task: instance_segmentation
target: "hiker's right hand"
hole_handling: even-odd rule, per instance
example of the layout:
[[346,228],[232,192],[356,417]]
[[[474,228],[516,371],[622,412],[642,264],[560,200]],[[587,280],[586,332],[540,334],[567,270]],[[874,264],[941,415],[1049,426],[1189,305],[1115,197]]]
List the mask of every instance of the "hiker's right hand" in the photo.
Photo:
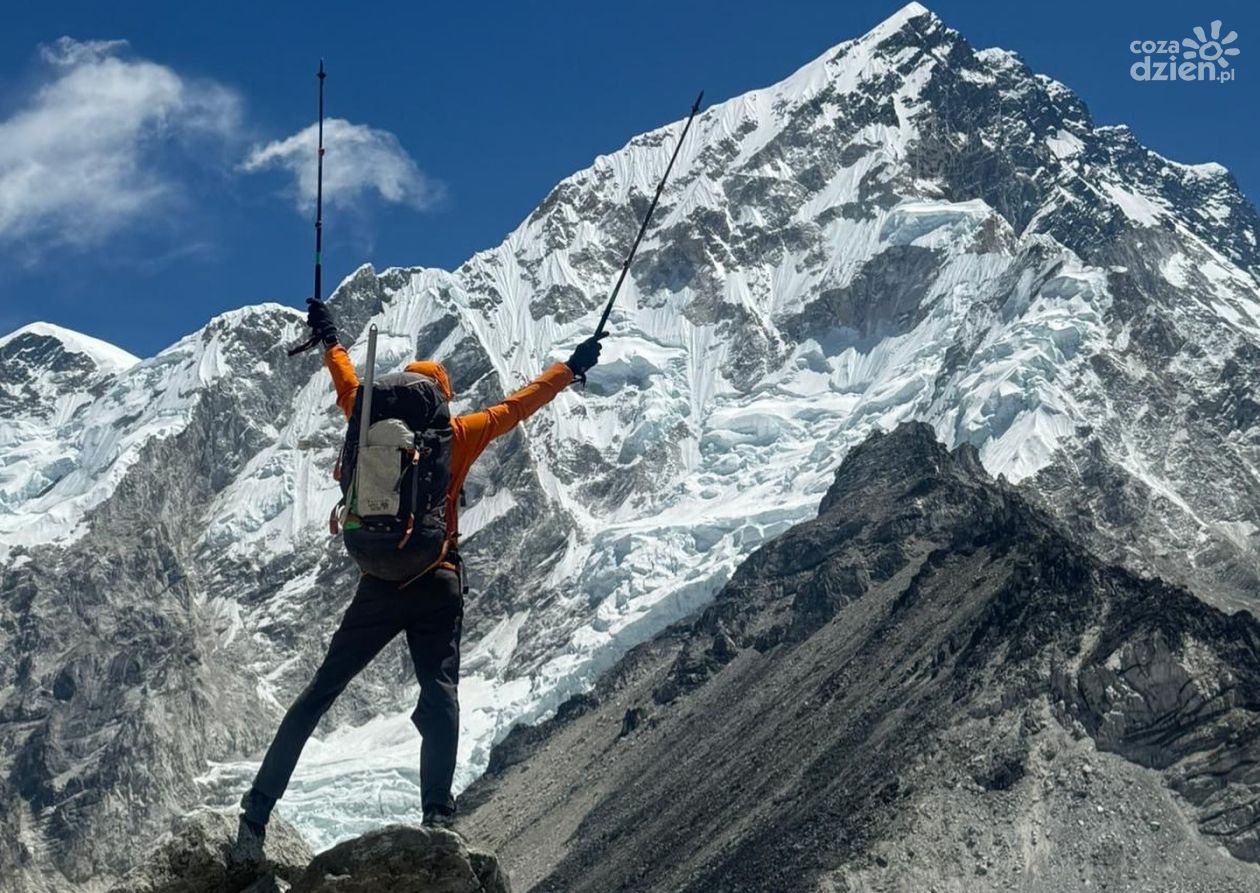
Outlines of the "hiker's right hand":
[[578,380],[583,379],[587,371],[598,363],[601,347],[600,340],[608,336],[608,332],[603,332],[580,343],[576,348],[566,364]]
[[327,306],[322,300],[312,298],[307,299],[308,309],[307,321],[315,336],[319,338],[327,349],[338,344],[338,332],[331,312]]

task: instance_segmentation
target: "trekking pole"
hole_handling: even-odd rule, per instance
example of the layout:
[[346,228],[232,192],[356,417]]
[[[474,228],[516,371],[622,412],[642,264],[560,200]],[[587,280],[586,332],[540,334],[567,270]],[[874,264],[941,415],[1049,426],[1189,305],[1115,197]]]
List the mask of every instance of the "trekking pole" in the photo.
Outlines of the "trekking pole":
[[648,210],[630,250],[621,268],[619,276],[596,329],[594,337],[598,338],[603,334],[607,321],[634,257],[646,231],[693,120],[699,110],[703,95],[702,90],[696,99],[661,180],[658,185]]
[[378,330],[375,324],[369,327],[366,363],[364,372],[362,401],[360,413],[359,442],[359,457],[368,446],[368,431],[371,425],[371,415]]
[[[317,75],[319,83],[317,184],[317,202],[315,226],[314,293],[313,298],[318,301],[322,298],[322,173],[324,153],[323,138],[324,108],[324,83],[326,76],[322,58]],[[319,336],[314,334],[310,339],[288,350],[288,355],[293,356],[310,350],[319,344]]]
[[355,457],[355,467],[352,471],[352,496],[349,506],[351,511],[358,515],[359,508],[357,500],[359,482],[357,473],[367,449],[371,419],[378,327],[374,324],[369,327],[368,334],[367,353],[363,379],[360,407],[357,451]]

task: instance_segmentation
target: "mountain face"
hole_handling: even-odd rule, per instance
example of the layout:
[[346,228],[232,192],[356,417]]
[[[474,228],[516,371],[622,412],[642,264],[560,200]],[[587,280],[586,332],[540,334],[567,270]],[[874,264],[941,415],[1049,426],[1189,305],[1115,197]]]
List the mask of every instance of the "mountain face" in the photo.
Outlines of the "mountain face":
[[1260,885],[1260,623],[1247,611],[1228,616],[1183,590],[1101,562],[1016,489],[988,477],[970,444],[949,453],[921,422],[873,436],[848,454],[815,517],[755,551],[700,616],[635,648],[589,693],[575,697],[541,726],[515,729],[493,752],[488,772],[464,794],[465,833],[498,849],[520,889],[536,891],[849,891],[962,889],[1044,892],[1082,889],[1247,891]]
[[103,342],[48,324],[32,324],[0,339],[0,410],[6,423],[0,431],[0,450],[5,458],[0,466],[0,538],[6,547],[16,543],[58,539],[74,528],[81,510],[75,499],[48,495],[67,477],[89,480],[96,470],[85,468],[80,456],[87,437],[105,435],[94,418],[89,425],[92,404],[108,392],[114,378],[139,362],[137,358]]
[[[1172,163],[1142,147],[1125,128],[1095,126],[1080,99],[1002,50],[979,50],[913,3],[863,37],[841,44],[778,84],[716,105],[698,116],[610,324],[615,336],[584,390],[572,389],[488,452],[475,468],[461,525],[470,579],[464,660],[461,786],[485,770],[493,743],[590,687],[629,649],[707,605],[753,549],[815,514],[841,460],[872,433],[920,419],[949,447],[971,445],[988,473],[1007,477],[1107,560],[1166,578],[1218,607],[1254,606],[1260,587],[1260,442],[1257,214],[1221,167]],[[54,370],[22,332],[0,343],[27,358],[2,372],[5,421],[0,468],[0,866],[34,890],[52,876],[56,890],[123,870],[169,812],[238,798],[287,703],[307,681],[353,589],[355,572],[325,525],[338,491],[330,473],[344,429],[318,359],[284,357],[303,329],[297,310],[267,304],[225,314],[151,359]],[[680,122],[643,135],[561,183],[505,241],[454,270],[361,268],[330,298],[354,358],[365,359],[356,337],[370,321],[379,327],[378,372],[425,355],[448,365],[462,412],[499,400],[589,333],[680,131]],[[402,645],[389,648],[340,699],[306,753],[280,810],[318,847],[416,814],[418,747],[409,717],[416,689]]]

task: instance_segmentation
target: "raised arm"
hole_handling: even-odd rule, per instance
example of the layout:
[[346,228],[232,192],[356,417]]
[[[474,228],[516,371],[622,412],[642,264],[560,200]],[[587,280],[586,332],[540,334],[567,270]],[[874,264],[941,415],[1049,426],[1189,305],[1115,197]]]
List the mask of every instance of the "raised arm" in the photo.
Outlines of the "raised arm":
[[459,420],[465,431],[472,456],[478,455],[492,440],[509,432],[518,424],[548,403],[574,380],[574,373],[566,363],[556,363],[529,384],[507,397],[500,403],[483,410],[460,416]]
[[563,363],[556,363],[528,385],[507,397],[503,402],[484,410],[459,417],[459,421],[464,429],[469,449],[469,462],[476,458],[492,440],[512,430],[515,426],[552,400],[562,390],[578,378],[584,379],[586,371],[597,364],[601,348],[600,341],[607,333],[600,333],[579,344],[569,359]]

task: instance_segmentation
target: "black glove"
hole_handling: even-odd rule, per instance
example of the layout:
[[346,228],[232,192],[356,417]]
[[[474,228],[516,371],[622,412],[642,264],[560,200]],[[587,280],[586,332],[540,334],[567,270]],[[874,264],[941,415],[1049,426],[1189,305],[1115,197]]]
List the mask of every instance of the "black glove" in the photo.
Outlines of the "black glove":
[[330,348],[338,344],[338,332],[330,310],[322,300],[312,298],[307,300],[308,308],[307,321],[315,336],[324,344],[325,348]]
[[566,363],[569,368],[577,379],[583,380],[587,371],[598,363],[601,347],[600,340],[608,336],[609,332],[603,332],[580,343]]

